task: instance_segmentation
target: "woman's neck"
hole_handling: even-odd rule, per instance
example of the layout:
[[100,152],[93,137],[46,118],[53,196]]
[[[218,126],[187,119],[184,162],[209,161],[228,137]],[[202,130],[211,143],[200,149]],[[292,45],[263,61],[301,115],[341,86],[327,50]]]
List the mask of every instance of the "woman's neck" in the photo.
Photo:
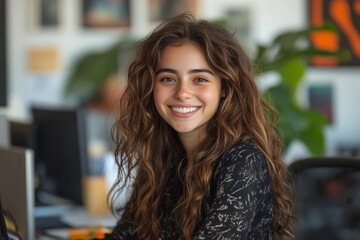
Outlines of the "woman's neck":
[[199,147],[199,143],[202,142],[205,137],[205,134],[202,132],[197,132],[193,133],[183,133],[179,134],[180,138],[181,141],[185,149],[188,160],[189,161],[191,160],[197,151]]

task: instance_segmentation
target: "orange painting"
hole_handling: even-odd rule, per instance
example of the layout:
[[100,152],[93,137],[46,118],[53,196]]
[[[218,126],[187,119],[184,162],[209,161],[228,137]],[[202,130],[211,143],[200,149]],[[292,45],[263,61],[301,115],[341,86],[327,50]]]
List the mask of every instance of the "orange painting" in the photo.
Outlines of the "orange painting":
[[316,66],[336,66],[340,65],[347,66],[360,66],[360,0],[309,0],[309,7],[310,23],[314,26],[321,26],[325,21],[329,21],[335,24],[339,30],[339,35],[329,31],[324,31],[318,32],[312,35],[311,40],[312,44],[319,49],[334,51],[340,49],[348,49],[351,53],[351,59],[344,62],[340,62],[334,58],[326,57],[317,57],[312,59],[312,64]]

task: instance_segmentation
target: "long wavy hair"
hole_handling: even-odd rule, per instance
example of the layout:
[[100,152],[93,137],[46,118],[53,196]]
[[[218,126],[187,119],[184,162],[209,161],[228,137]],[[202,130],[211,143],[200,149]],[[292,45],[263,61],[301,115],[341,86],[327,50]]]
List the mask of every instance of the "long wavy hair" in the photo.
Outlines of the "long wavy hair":
[[[119,104],[119,116],[113,127],[113,138],[116,144],[115,155],[119,170],[118,177],[109,194],[109,203],[113,206],[118,195],[131,183],[132,193],[129,201],[126,206],[126,212],[136,227],[135,231],[138,239],[158,239],[160,234],[160,219],[164,216],[161,208],[166,184],[176,172],[184,185],[184,190],[174,210],[177,222],[185,239],[191,239],[201,215],[203,200],[208,192],[208,188],[214,169],[222,154],[236,143],[247,140],[257,145],[266,156],[272,181],[273,200],[275,205],[275,216],[273,228],[278,237],[293,236],[290,221],[292,210],[289,185],[285,182],[286,168],[281,158],[282,150],[282,142],[277,133],[275,124],[276,114],[273,108],[264,100],[255,83],[252,63],[231,32],[220,26],[205,20],[197,19],[190,14],[184,13],[161,24],[149,35],[139,43],[135,57],[128,70],[127,86]],[[185,42],[192,42],[201,48],[211,68],[222,79],[222,89],[226,96],[221,101],[217,111],[206,127],[206,138],[199,145],[192,168],[184,168],[185,151],[176,132],[161,118],[155,107],[153,93],[155,74],[162,50],[167,46]],[[117,211],[125,210],[118,207]]]

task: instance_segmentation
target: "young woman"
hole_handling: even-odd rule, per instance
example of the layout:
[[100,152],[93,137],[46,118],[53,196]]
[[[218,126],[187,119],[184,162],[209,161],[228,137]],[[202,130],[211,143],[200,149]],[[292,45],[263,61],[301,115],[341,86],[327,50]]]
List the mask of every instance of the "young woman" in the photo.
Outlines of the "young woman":
[[124,213],[108,239],[187,239],[272,239],[276,237],[291,236],[292,230],[289,221],[291,214],[291,203],[289,197],[289,188],[285,181],[286,169],[281,159],[281,142],[277,134],[273,121],[273,108],[263,100],[256,86],[251,62],[232,34],[222,27],[204,20],[199,20],[188,14],[184,14],[163,23],[141,42],[134,60],[129,68],[127,87],[121,99],[119,118],[114,127],[114,138],[117,144],[116,153],[119,169],[118,182],[112,187],[111,198],[113,204],[121,191],[131,184],[131,196],[125,207],[116,211]]

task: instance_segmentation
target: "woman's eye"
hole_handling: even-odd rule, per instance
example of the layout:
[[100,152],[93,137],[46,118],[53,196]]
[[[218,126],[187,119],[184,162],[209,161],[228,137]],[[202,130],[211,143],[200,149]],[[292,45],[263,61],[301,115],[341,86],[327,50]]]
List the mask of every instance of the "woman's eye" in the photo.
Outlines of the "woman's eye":
[[208,82],[208,80],[204,78],[196,78],[195,81],[196,82],[202,83],[203,82]]
[[163,77],[165,78],[161,78],[160,81],[166,83],[174,82],[175,81],[174,78],[168,77]]

